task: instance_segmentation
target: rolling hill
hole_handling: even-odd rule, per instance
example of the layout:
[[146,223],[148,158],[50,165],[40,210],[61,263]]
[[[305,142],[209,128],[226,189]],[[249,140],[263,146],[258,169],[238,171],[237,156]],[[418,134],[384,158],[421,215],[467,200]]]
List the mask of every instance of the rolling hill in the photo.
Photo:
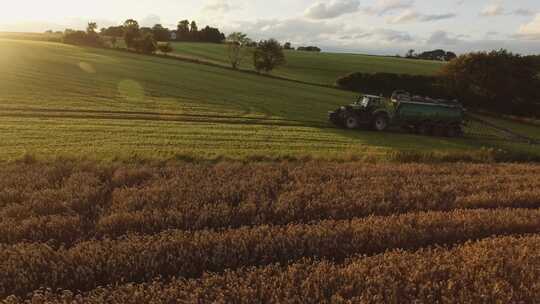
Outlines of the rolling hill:
[[[334,158],[349,155],[380,155],[395,151],[449,152],[478,149],[487,143],[478,140],[433,138],[410,135],[380,134],[368,131],[352,132],[330,128],[326,122],[326,112],[353,100],[353,93],[330,88],[265,77],[222,68],[111,50],[85,48],[53,43],[3,39],[0,43],[0,64],[3,72],[0,76],[0,131],[3,139],[0,143],[1,159],[15,158],[28,153],[45,157],[66,156],[88,156],[96,158],[170,158],[176,156],[211,158],[223,156],[238,158],[249,156],[280,157],[290,155]],[[522,146],[527,152],[534,148]]]
[[[366,73],[383,72],[405,74],[432,75],[438,71],[442,63],[433,61],[419,60],[412,60],[401,58],[353,54],[333,53],[318,53],[298,51],[286,51],[287,63],[273,72],[274,75],[295,80],[326,85],[333,85],[338,78],[353,72],[362,72]],[[206,61],[229,66],[226,46],[221,44],[177,42],[172,43],[174,55]],[[248,50],[241,66],[242,69],[253,69]]]

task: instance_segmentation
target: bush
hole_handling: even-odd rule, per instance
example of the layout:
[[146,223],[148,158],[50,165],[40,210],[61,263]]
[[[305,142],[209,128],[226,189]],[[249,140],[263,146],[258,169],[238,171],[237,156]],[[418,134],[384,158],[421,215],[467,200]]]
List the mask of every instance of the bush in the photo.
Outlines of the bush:
[[164,54],[166,55],[171,52],[173,51],[173,49],[170,43],[166,43],[162,44],[159,44],[158,47],[159,51]]
[[133,48],[138,52],[146,54],[153,54],[156,52],[157,48],[157,43],[154,38],[152,34],[146,33],[143,37],[135,39],[133,42]]
[[440,84],[439,78],[435,76],[412,75],[404,74],[380,73],[369,74],[365,73],[353,73],[337,79],[336,85],[341,88],[364,93],[391,95],[393,91],[400,89],[406,90],[416,94],[434,97],[448,97],[445,91]]
[[321,49],[319,47],[313,46],[309,46],[305,47],[301,46],[303,47],[298,47],[297,50],[300,51],[317,52],[321,52]]
[[67,44],[96,47],[104,47],[104,42],[100,36],[93,32],[88,33],[83,31],[78,31],[66,30],[63,36],[63,42]]

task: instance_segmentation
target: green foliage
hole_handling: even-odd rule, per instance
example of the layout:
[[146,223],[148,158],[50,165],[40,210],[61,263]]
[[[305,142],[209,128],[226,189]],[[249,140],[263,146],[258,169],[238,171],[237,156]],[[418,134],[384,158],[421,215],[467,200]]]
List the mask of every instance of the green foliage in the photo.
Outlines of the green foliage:
[[352,73],[340,78],[336,81],[336,85],[341,88],[364,93],[377,94],[383,94],[388,97],[396,90],[406,90],[419,95],[435,97],[447,97],[444,89],[440,85],[440,81],[438,77],[434,76],[413,75],[403,74],[381,73],[368,74],[361,73]]
[[531,57],[524,57],[513,54],[505,50],[471,53],[459,57],[443,67],[442,74],[446,86],[452,94],[458,96],[469,105],[511,114],[520,114],[527,115],[536,108],[535,104],[540,97],[540,81],[538,77],[538,72]]
[[135,39],[133,42],[133,48],[138,52],[146,54],[151,54],[155,53],[158,47],[153,35],[149,33],[148,33],[146,34],[145,34],[140,38]]
[[169,41],[170,39],[170,33],[169,29],[165,28],[160,24],[156,24],[152,29],[151,31],[156,41]]
[[134,48],[135,46],[135,42],[140,36],[140,30],[138,22],[132,19],[127,19],[129,20],[126,20],[123,27],[124,27],[124,40],[128,48]]
[[283,51],[282,47],[277,40],[273,39],[268,40],[259,42],[257,47],[253,53],[254,68],[260,73],[262,71],[267,72],[271,72],[275,68],[286,63],[285,54]]
[[247,45],[251,43],[251,39],[248,38],[246,34],[239,32],[234,32],[228,36],[226,41],[228,57],[230,61],[231,65],[233,69],[237,69],[241,63],[243,59],[247,54],[245,50]]
[[321,49],[319,47],[313,46],[308,46],[306,47],[302,46],[297,48],[298,51],[303,51],[319,53],[321,52]]
[[65,30],[63,37],[63,42],[67,44],[79,45],[86,46],[97,47],[101,47],[104,45],[104,41],[94,32],[75,31],[71,30]]
[[121,26],[111,26],[107,28],[103,28],[100,32],[101,35],[106,36],[119,38],[124,36],[124,34],[125,30],[123,25],[119,25]]

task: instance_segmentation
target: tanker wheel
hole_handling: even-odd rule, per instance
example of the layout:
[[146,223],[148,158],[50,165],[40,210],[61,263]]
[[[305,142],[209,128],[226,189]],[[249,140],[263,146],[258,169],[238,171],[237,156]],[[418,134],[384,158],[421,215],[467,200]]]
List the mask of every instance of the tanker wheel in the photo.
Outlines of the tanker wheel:
[[452,127],[448,127],[441,125],[437,125],[433,127],[433,131],[432,132],[434,136],[441,137],[447,136],[448,129]]
[[418,134],[426,136],[432,135],[431,134],[432,129],[430,124],[426,122],[421,124],[417,127],[417,130]]
[[345,118],[345,127],[348,129],[357,129],[359,126],[359,120],[357,116],[353,114],[347,114]]
[[456,128],[453,126],[449,126],[446,131],[446,136],[451,137],[456,137],[458,134]]
[[387,128],[389,124],[387,116],[380,114],[382,115],[377,115],[373,122],[373,128],[377,131],[385,131]]

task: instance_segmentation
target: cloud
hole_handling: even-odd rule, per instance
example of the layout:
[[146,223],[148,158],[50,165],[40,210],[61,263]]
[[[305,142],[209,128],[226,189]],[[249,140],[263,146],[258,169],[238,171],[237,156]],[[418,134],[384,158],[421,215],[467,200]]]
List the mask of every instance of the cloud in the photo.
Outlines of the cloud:
[[238,8],[239,7],[230,4],[228,0],[209,0],[204,6],[202,10],[206,13],[213,13],[222,14]]
[[496,4],[491,4],[487,6],[480,12],[480,16],[489,17],[499,16],[505,14],[505,10],[501,4],[499,3],[494,3]]
[[433,32],[427,40],[426,43],[429,45],[455,45],[461,42],[461,40],[457,38],[450,37],[449,33],[445,31],[439,30],[440,31]]
[[456,17],[456,14],[452,13],[440,14],[422,14],[410,9],[407,9],[398,15],[387,18],[386,21],[391,24],[399,24],[411,22],[427,22],[448,19]]
[[520,38],[536,40],[540,40],[540,13],[535,16],[535,17],[532,21],[528,23],[523,25],[519,28],[517,36]]
[[155,15],[152,14],[147,16],[140,21],[140,25],[143,26],[148,27],[152,27],[157,24],[161,24],[161,19],[159,16]]
[[311,19],[330,19],[335,18],[341,16],[345,14],[353,13],[359,10],[360,6],[360,2],[357,0],[334,0],[327,4],[322,2],[318,2],[308,8],[305,12],[305,16]]
[[523,16],[533,16],[537,13],[536,12],[530,9],[520,8],[518,9],[517,9],[512,12],[514,15]]
[[414,4],[414,0],[377,0],[374,6],[370,7],[364,8],[364,12],[368,14],[377,15],[381,16],[393,11],[412,8]]

